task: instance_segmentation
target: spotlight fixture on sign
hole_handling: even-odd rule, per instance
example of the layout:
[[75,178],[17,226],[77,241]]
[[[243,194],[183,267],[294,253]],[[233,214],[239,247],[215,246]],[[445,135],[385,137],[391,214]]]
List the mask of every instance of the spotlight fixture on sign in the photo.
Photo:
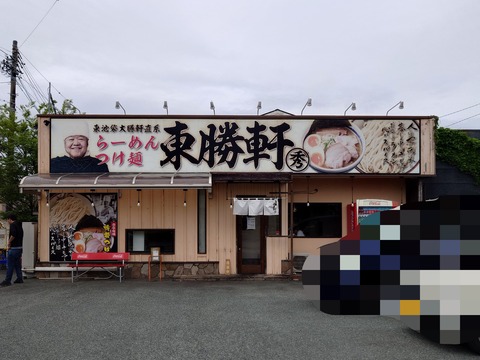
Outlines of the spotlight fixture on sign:
[[120,109],[121,108],[126,116],[126,111],[119,101],[116,101],[115,107],[116,109]]
[[213,112],[214,115],[216,115],[215,112],[215,106],[213,102],[214,101],[210,101],[210,108]]
[[262,103],[260,100],[257,105],[257,117],[259,114],[259,112],[262,107]]
[[302,109],[301,114],[302,116],[305,108],[305,107],[310,106],[308,107],[312,106],[312,100],[313,99],[309,98],[308,99],[303,108]]
[[140,195],[141,189],[137,189],[137,207],[140,207]]
[[353,111],[357,110],[356,109],[356,103],[354,102],[352,102],[347,108],[344,112],[344,116],[345,116],[348,110],[351,109]]
[[169,114],[168,111],[168,105],[167,101],[164,101],[163,107],[166,111],[167,116]]
[[187,189],[183,189],[184,193],[184,199],[183,206],[186,207],[187,205],[186,197],[187,191]]
[[386,116],[388,116],[389,112],[394,109],[394,108],[398,106],[399,109],[404,109],[404,102],[402,101],[400,101],[397,103],[386,112]]

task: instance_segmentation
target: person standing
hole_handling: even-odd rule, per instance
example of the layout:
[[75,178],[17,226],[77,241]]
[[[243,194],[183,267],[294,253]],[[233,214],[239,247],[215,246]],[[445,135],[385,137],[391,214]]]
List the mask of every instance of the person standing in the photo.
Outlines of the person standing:
[[7,216],[7,220],[10,226],[9,238],[7,242],[7,270],[6,277],[4,281],[0,283],[0,287],[10,286],[14,270],[15,270],[16,274],[16,279],[13,283],[23,283],[22,264],[22,257],[23,235],[24,235],[22,226],[21,222],[17,221],[17,218],[15,214],[10,214]]

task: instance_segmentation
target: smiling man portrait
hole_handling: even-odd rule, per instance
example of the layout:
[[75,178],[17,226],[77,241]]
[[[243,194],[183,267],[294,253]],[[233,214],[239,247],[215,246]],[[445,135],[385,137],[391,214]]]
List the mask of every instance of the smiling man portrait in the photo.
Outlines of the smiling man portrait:
[[88,155],[89,135],[88,125],[84,123],[82,124],[75,125],[75,130],[68,129],[69,134],[62,134],[66,155],[62,156],[58,156],[52,159],[50,163],[50,173],[100,173],[109,172],[107,164],[102,164],[100,160],[94,157]]

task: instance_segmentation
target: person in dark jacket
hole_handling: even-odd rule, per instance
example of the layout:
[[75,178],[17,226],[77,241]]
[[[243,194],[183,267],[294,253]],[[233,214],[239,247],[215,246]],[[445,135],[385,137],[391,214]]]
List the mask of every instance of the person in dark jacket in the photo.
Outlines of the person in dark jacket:
[[23,236],[24,235],[22,226],[21,222],[17,221],[17,218],[15,214],[10,214],[7,216],[7,220],[10,225],[9,237],[7,243],[7,270],[6,277],[4,281],[0,283],[0,287],[10,286],[14,270],[15,270],[16,274],[16,279],[13,283],[23,283],[22,264],[22,258]]

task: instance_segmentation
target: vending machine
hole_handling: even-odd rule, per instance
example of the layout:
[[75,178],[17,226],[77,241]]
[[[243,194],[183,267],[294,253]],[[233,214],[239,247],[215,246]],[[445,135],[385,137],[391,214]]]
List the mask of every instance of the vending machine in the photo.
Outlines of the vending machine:
[[2,220],[1,222],[0,220],[0,269],[5,268],[6,268],[7,258],[6,260],[7,239],[7,228],[8,224],[7,222]]
[[366,217],[372,214],[377,212],[391,209],[400,206],[398,202],[389,200],[373,199],[359,199],[355,202],[347,205],[347,231],[349,232],[353,231],[356,226]]

